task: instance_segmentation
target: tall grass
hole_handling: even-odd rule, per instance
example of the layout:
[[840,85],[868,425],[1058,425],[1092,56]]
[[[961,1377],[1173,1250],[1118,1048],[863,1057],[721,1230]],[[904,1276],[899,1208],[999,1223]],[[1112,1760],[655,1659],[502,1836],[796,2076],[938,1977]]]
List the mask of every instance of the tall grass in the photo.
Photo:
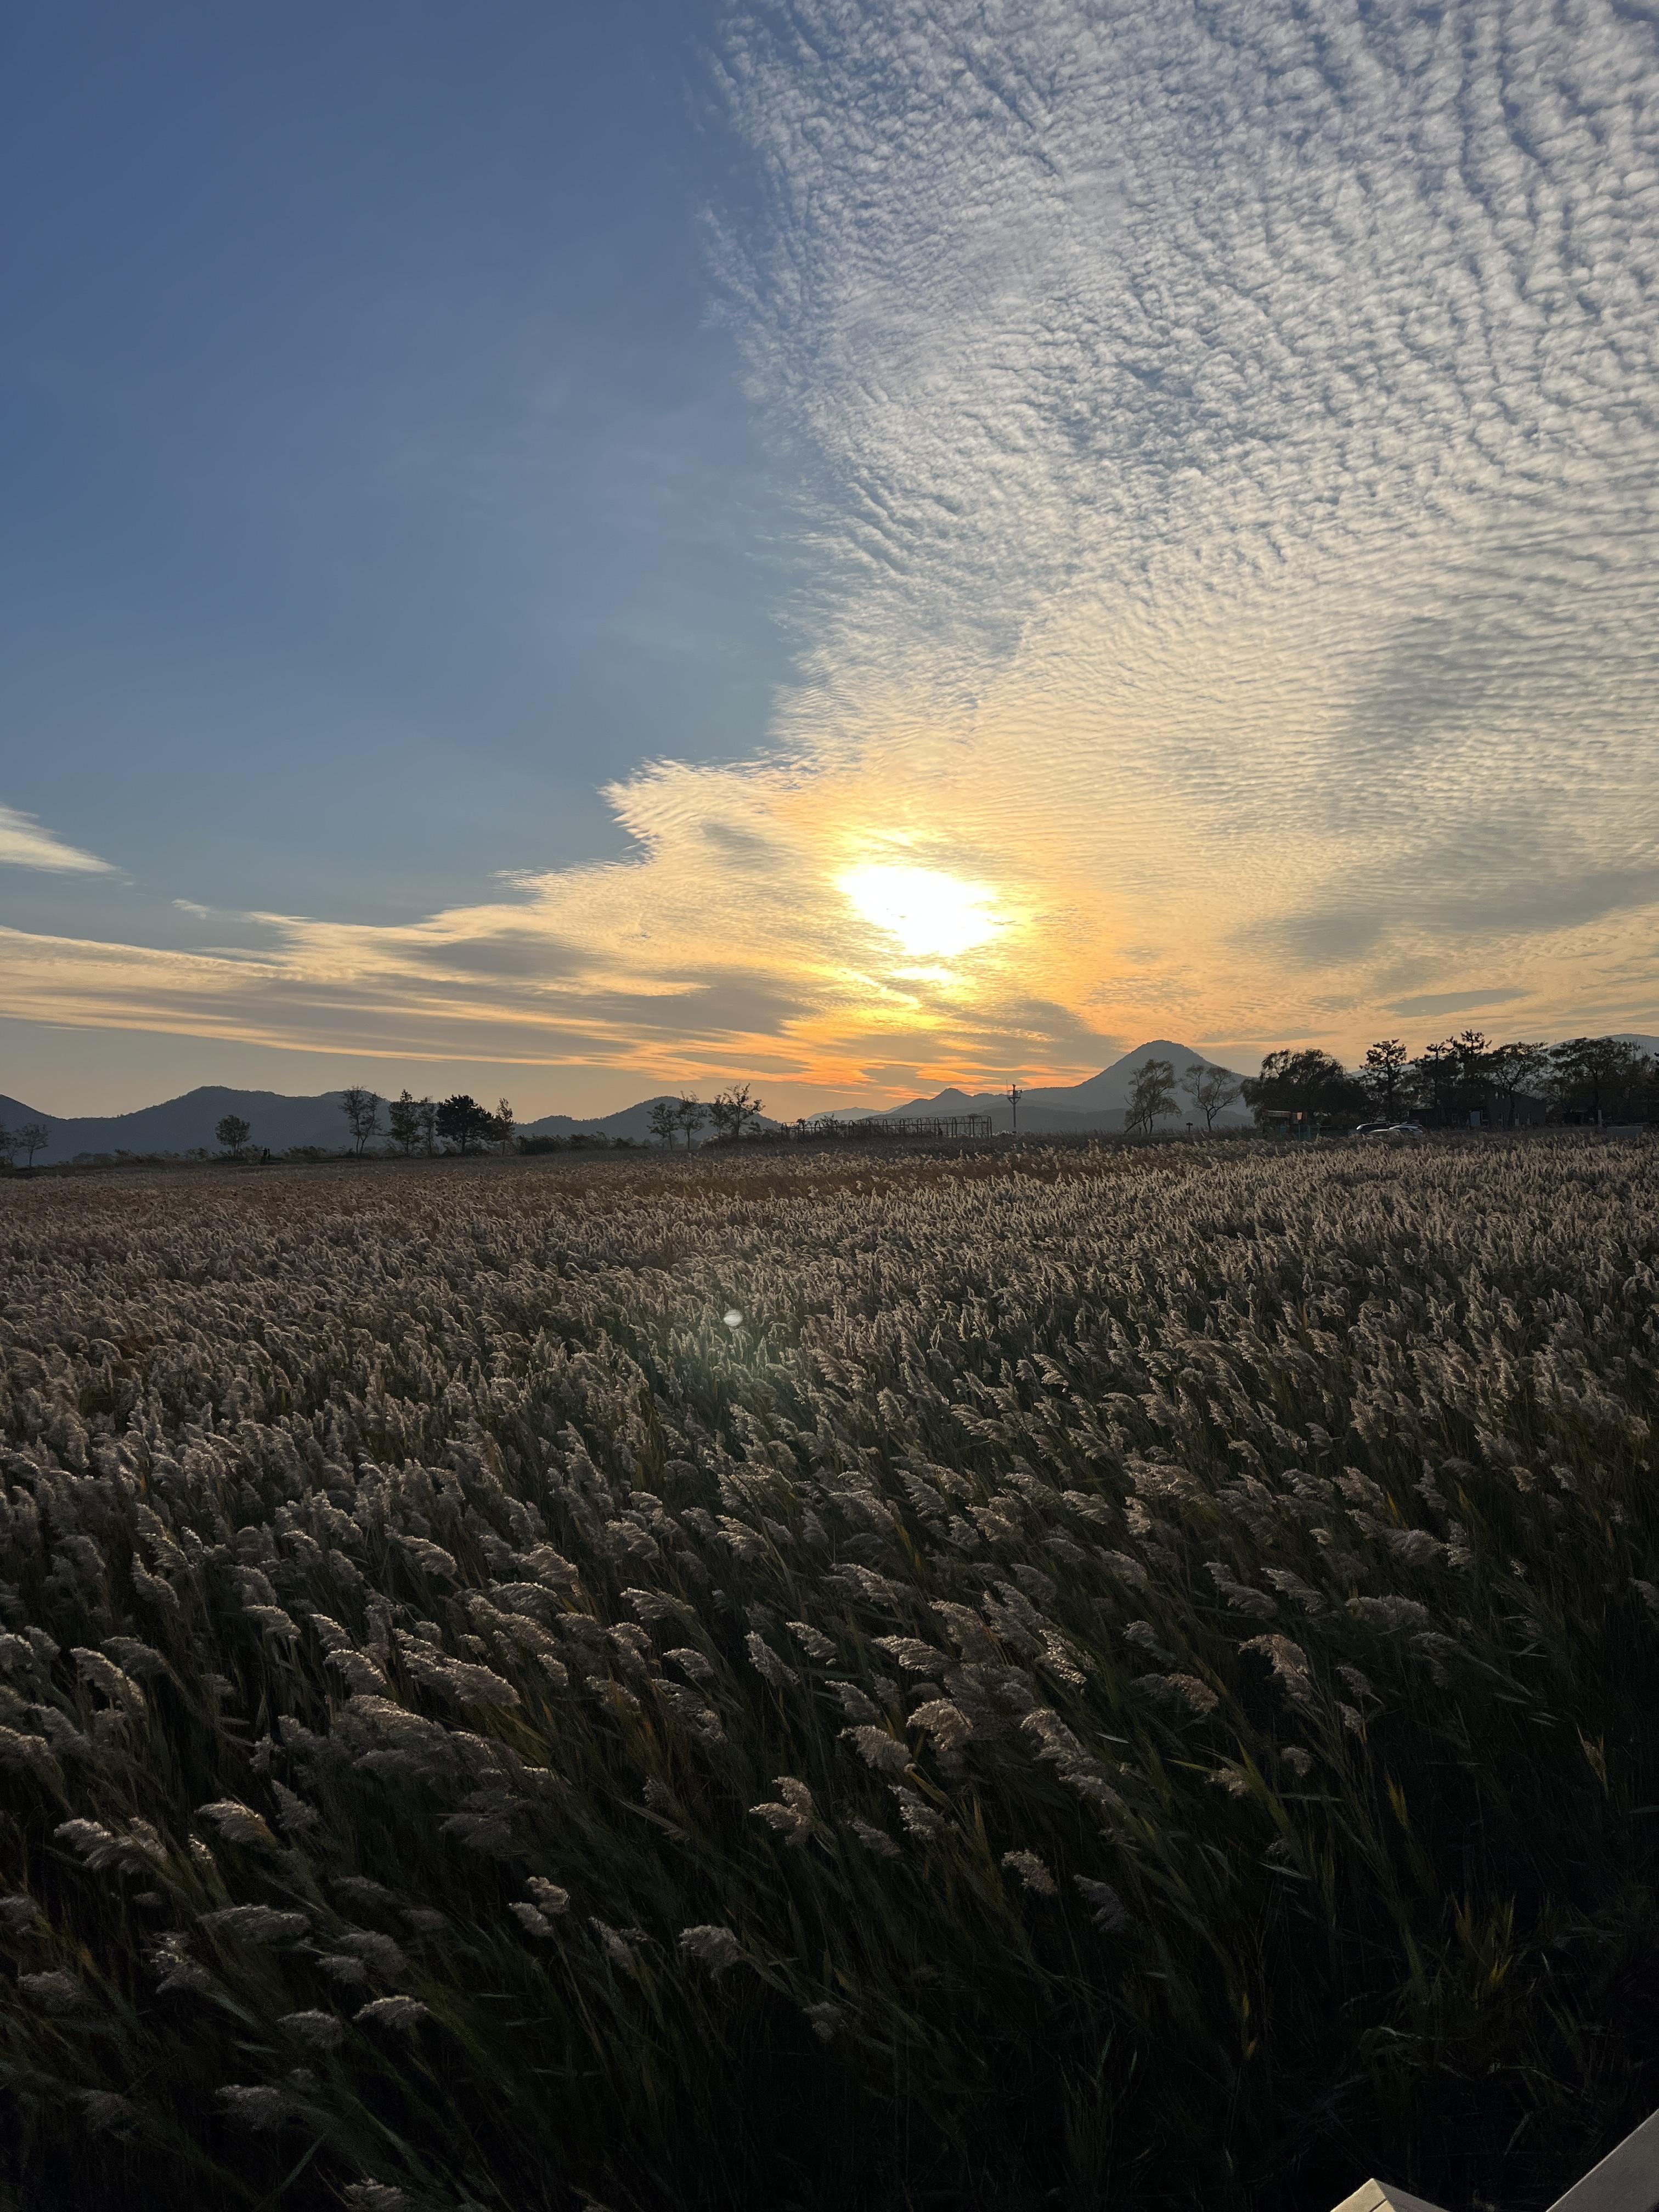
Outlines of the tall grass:
[[1272,1158],[1237,1146],[940,1163],[732,1163],[9,1188],[0,1196],[4,1392],[0,1620],[0,2071],[17,2202],[448,2207],[1326,2206],[1374,2167],[1447,2203],[1540,2203],[1659,2100],[1659,1510],[1652,1476],[1659,1171],[1645,1145],[1573,1139]]

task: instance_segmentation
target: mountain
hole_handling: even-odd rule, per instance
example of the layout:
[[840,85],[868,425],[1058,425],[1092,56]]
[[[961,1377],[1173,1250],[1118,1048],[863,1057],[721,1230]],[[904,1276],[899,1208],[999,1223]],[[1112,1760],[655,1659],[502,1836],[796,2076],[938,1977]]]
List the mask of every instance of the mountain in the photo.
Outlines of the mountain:
[[[252,1145],[278,1153],[292,1147],[318,1146],[331,1152],[344,1149],[350,1142],[338,1091],[306,1097],[204,1086],[173,1100],[120,1115],[100,1117],[58,1117],[40,1112],[15,1099],[0,1094],[0,1127],[9,1130],[33,1121],[47,1127],[51,1142],[36,1158],[38,1164],[64,1163],[81,1154],[125,1152],[138,1155],[182,1153],[201,1147],[219,1151],[215,1132],[218,1121],[233,1114],[250,1123]],[[606,1116],[582,1120],[553,1114],[520,1127],[522,1134],[599,1135],[650,1143],[650,1110],[661,1097],[677,1103],[676,1094],[659,1094]],[[378,1145],[386,1143],[384,1107]],[[762,1127],[778,1126],[763,1117]]]
[[[520,1127],[520,1134],[568,1137],[573,1134],[600,1135],[644,1144],[655,1143],[649,1127],[651,1112],[658,1103],[678,1104],[678,1094],[657,1094],[606,1116],[582,1120],[560,1115],[550,1115]],[[757,1126],[767,1130],[781,1125],[762,1115]],[[713,1133],[711,1126],[705,1125],[698,1141],[706,1141]]]
[[33,1121],[47,1127],[51,1142],[36,1158],[40,1164],[66,1162],[80,1153],[126,1152],[143,1154],[183,1152],[202,1146],[217,1151],[215,1127],[226,1115],[235,1115],[250,1123],[252,1143],[276,1152],[295,1146],[318,1146],[337,1151],[350,1141],[337,1091],[307,1097],[205,1085],[174,1099],[116,1116],[58,1117],[36,1111],[15,1099],[0,1094],[0,1126],[9,1130]]
[[[1024,1091],[1018,1108],[1018,1127],[1027,1133],[1069,1134],[1121,1130],[1134,1076],[1149,1058],[1165,1060],[1174,1066],[1178,1079],[1194,1061],[1211,1066],[1219,1066],[1193,1048],[1168,1039],[1144,1042],[1100,1073],[1073,1086],[1036,1086]],[[1006,1095],[999,1091],[967,1092],[951,1087],[928,1098],[918,1098],[887,1110],[884,1119],[987,1115],[1000,1131],[1010,1127],[1011,1110]],[[1217,1117],[1217,1127],[1243,1127],[1251,1117],[1241,1100]],[[1181,1117],[1201,1121],[1201,1115],[1182,1094]]]

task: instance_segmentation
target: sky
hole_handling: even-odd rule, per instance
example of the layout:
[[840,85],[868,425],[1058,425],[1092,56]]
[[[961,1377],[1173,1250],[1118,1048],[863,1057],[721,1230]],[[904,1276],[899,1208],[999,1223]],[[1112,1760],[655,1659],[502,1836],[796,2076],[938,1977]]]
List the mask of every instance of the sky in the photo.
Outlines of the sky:
[[0,1090],[51,1113],[119,1111],[202,1083],[509,1092],[520,1114],[602,1112],[663,1087],[750,1079],[775,1111],[1086,1076],[1148,1036],[1174,1036],[1237,1067],[1292,1042],[1356,1056],[1373,1037],[1659,1030],[1659,5],[1622,0],[617,0],[601,9],[62,5],[12,15],[1,82],[0,349]]

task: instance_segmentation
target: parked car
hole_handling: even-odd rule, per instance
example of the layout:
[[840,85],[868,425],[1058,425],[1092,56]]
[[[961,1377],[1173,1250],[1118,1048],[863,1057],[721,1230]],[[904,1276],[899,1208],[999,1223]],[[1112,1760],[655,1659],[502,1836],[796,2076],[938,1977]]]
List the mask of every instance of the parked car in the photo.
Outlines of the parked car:
[[1375,1121],[1358,1125],[1352,1133],[1356,1137],[1369,1137],[1389,1133],[1394,1126],[1383,1121]]
[[1387,1133],[1413,1138],[1422,1138],[1426,1133],[1423,1126],[1414,1121],[1403,1121],[1391,1126]]

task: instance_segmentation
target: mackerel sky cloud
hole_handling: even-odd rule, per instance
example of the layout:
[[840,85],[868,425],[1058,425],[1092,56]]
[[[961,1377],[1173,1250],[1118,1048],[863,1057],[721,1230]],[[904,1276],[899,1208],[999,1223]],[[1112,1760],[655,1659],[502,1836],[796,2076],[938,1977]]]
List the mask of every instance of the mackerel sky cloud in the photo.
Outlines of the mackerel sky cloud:
[[[803,0],[711,15],[687,64],[697,131],[721,155],[699,204],[697,288],[744,422],[756,562],[729,590],[761,602],[781,641],[761,712],[741,744],[682,743],[671,708],[609,751],[574,752],[615,824],[539,865],[517,808],[507,878],[376,915],[262,909],[235,926],[204,883],[164,886],[183,934],[146,943],[112,906],[16,924],[0,968],[12,1016],[335,1050],[545,1066],[580,1063],[613,1103],[642,1075],[757,1074],[782,1098],[905,1093],[918,1079],[1075,1078],[1147,1034],[1249,1053],[1304,1036],[1346,1050],[1414,1021],[1547,1035],[1563,1026],[1659,1028],[1659,21],[1610,0],[1081,4],[1081,0]],[[905,923],[902,891],[932,878],[946,924]],[[952,910],[984,918],[954,941]]]

